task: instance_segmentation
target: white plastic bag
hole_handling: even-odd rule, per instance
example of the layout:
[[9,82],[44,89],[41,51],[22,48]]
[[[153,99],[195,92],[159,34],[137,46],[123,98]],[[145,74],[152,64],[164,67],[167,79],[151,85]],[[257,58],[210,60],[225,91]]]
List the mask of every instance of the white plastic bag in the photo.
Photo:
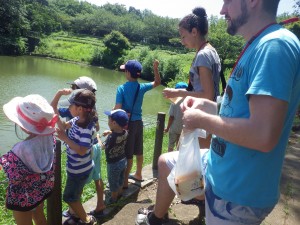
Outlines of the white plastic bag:
[[200,148],[198,140],[199,131],[196,130],[187,134],[186,132],[182,134],[180,142],[178,159],[174,167],[168,177],[168,182],[170,186],[174,192],[178,197],[184,201],[189,200],[197,196],[204,194],[204,179],[202,169],[202,165],[200,152]]

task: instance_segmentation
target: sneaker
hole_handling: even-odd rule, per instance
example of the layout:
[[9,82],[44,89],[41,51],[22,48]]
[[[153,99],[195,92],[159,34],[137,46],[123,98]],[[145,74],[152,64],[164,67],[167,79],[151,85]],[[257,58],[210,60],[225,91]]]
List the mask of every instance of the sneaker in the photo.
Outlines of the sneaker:
[[77,225],[77,224],[79,220],[80,219],[76,220],[74,218],[70,217],[64,221],[63,224],[64,225]]
[[75,221],[79,221],[79,217],[77,215],[70,212],[70,209],[63,211],[62,216],[65,217],[72,217]]
[[95,217],[96,218],[102,218],[104,215],[104,210],[97,211],[93,210],[89,212],[88,215],[91,215]]
[[205,200],[201,200],[194,198],[191,199],[186,201],[181,200],[181,203],[187,205],[195,205],[199,207],[204,206],[205,206]]
[[88,222],[84,222],[81,220],[78,221],[77,225],[97,225],[97,220],[94,216],[90,216],[90,221]]
[[[139,214],[142,215],[147,215],[152,212],[153,212],[154,208],[154,205],[150,205],[150,206],[146,208],[142,208],[138,209],[138,216]],[[162,223],[168,223],[169,221],[169,216],[168,212],[167,212],[162,219]]]
[[148,215],[142,214],[137,214],[136,220],[135,223],[137,225],[150,225],[148,218]]

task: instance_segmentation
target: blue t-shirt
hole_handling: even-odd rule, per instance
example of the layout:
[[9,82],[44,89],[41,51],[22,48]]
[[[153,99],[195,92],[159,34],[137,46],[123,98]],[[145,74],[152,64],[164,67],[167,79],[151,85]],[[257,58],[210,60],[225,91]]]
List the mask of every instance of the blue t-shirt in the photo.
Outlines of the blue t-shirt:
[[147,91],[151,90],[153,87],[152,83],[140,83],[140,87],[134,106],[133,111],[131,112],[133,104],[136,91],[139,83],[136,81],[129,81],[124,84],[119,86],[118,86],[117,90],[116,99],[116,104],[122,104],[122,109],[126,111],[131,113],[131,121],[143,120],[142,119],[142,106],[144,95]]
[[213,136],[208,161],[207,177],[216,195],[226,200],[242,205],[262,208],[275,206],[279,198],[279,186],[282,166],[284,158],[286,146],[296,110],[299,104],[300,96],[300,43],[296,36],[279,25],[272,25],[256,38],[243,55],[240,60],[228,82],[221,106],[220,113],[220,117],[241,118],[250,118],[249,103],[249,95],[266,95],[288,102],[288,111],[285,120],[284,126],[278,143],[272,151],[265,153],[255,150],[243,147],[229,142],[217,136]]
[[92,122],[85,128],[80,127],[76,124],[79,118],[80,117],[75,117],[68,122],[71,124],[71,128],[70,128],[68,133],[68,137],[78,145],[89,148],[85,155],[80,155],[78,154],[73,150],[65,143],[65,144],[67,148],[67,171],[69,175],[73,176],[77,176],[88,175],[91,171],[92,170],[94,165],[91,154],[92,148],[94,142],[93,137],[95,130],[95,122]]

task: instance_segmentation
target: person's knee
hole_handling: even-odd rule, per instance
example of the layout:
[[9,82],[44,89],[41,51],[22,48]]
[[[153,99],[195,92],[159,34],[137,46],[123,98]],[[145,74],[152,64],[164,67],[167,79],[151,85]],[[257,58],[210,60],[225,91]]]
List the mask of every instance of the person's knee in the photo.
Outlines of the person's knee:
[[166,177],[170,174],[170,170],[166,163],[165,159],[164,154],[160,156],[158,160],[158,170],[159,178]]

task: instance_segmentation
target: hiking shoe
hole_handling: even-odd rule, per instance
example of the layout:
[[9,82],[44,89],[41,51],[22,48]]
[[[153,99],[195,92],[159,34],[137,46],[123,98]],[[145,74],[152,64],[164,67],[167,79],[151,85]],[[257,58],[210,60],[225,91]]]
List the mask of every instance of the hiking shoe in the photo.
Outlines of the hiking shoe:
[[90,217],[90,221],[88,222],[84,222],[81,220],[78,221],[77,225],[97,225],[97,219],[93,216],[88,216]]

